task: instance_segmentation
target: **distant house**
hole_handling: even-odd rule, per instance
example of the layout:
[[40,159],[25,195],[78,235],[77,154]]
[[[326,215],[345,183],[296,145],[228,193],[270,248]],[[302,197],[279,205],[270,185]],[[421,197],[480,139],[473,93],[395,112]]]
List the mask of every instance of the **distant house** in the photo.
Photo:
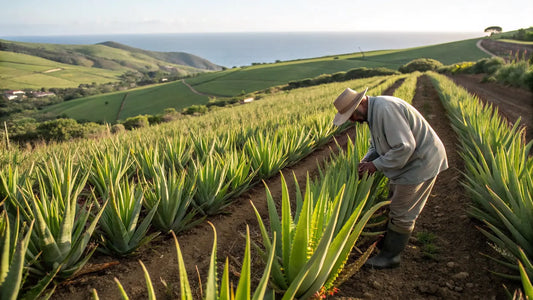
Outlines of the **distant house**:
[[242,104],[249,103],[254,101],[254,98],[252,97],[244,99],[241,101]]
[[13,100],[21,98],[24,96],[25,96],[25,92],[21,90],[9,90],[5,92],[4,91],[4,96],[9,100]]
[[36,92],[32,92],[32,95],[37,98],[47,97],[54,96],[55,96],[55,93],[51,92],[46,92],[34,91]]

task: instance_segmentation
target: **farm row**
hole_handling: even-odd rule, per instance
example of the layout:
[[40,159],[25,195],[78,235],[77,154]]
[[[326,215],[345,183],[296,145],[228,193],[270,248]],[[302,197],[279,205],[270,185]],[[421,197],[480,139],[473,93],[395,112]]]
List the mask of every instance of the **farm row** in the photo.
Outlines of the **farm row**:
[[[231,201],[232,197],[264,178],[271,176],[285,166],[295,162],[329,139],[335,132],[330,120],[331,108],[329,98],[340,88],[332,86],[327,89],[318,89],[280,95],[275,99],[237,110],[225,110],[203,118],[191,119],[167,126],[161,126],[158,131],[141,130],[91,145],[88,140],[72,150],[71,143],[29,154],[18,165],[17,156],[21,153],[4,153],[15,158],[4,166],[1,177],[4,202],[3,224],[8,224],[7,215],[11,221],[11,228],[17,228],[18,220],[34,227],[27,236],[27,262],[31,261],[29,285],[33,278],[64,279],[72,275],[86,263],[95,249],[90,246],[93,237],[100,242],[99,249],[111,255],[121,256],[130,254],[159,233],[178,232],[195,224],[208,215],[220,213]],[[393,83],[397,79],[372,78],[364,81],[353,82],[359,89],[366,85],[376,87],[376,91]],[[40,291],[48,282],[35,286]],[[151,224],[154,230],[148,231]]]
[[[2,265],[2,293],[17,295],[25,264],[30,274],[20,292],[35,295],[78,272],[95,251],[91,241],[97,241],[98,249],[110,255],[119,257],[131,254],[159,234],[178,233],[199,223],[207,216],[221,213],[237,195],[283,168],[296,162],[346,128],[332,128],[331,121],[334,113],[330,102],[346,85],[358,90],[368,86],[370,94],[378,95],[400,78],[406,79],[394,94],[406,100],[412,99],[418,74],[400,76],[379,77],[294,90],[269,96],[251,105],[219,110],[198,118],[190,118],[148,129],[143,129],[93,143],[81,141],[76,144],[58,145],[31,153],[15,152],[3,153],[4,165],[0,174],[0,191],[5,199],[1,222],[4,254],[11,263]],[[263,298],[267,281],[274,292],[287,299],[325,295],[357,268],[366,257],[352,265],[345,265],[348,255],[368,222],[373,222],[373,213],[388,202],[378,201],[385,180],[380,177],[357,178],[356,166],[366,149],[368,131],[357,130],[356,142],[338,155],[320,172],[320,176],[307,184],[305,193],[297,193],[295,213],[291,212],[291,200],[287,192],[283,193],[280,218],[273,200],[269,197],[269,226],[261,226],[265,263],[264,279],[258,284],[254,297]],[[480,124],[468,123],[465,128],[481,128],[478,135],[485,138],[476,140],[465,135],[464,153],[478,153],[476,149],[487,147],[488,153],[471,157],[464,155],[468,165],[467,183],[472,184],[473,200],[479,194],[472,215],[486,221],[493,233],[485,232],[501,248],[509,247],[515,259],[512,264],[522,266],[525,292],[531,272],[531,236],[524,223],[531,220],[531,191],[532,161],[527,155],[531,146],[524,146],[516,129],[506,136],[484,130],[496,115],[482,120]],[[443,102],[459,99],[459,103],[447,105],[450,114],[458,120],[480,119],[488,112],[464,109],[470,102],[474,108],[477,101],[438,75],[432,75],[443,96]],[[231,295],[227,276],[223,275],[220,291],[216,291],[216,275],[211,269],[206,294]],[[237,290],[237,295],[251,295],[249,263],[244,262]],[[480,158],[495,157],[500,153],[513,161],[518,169],[505,169],[511,163],[497,157],[488,163],[478,162]],[[481,146],[488,134],[494,137],[494,143],[508,145],[503,149]],[[496,162],[501,162],[497,173],[507,175],[492,179],[488,176]],[[510,179],[522,198],[509,197],[509,183]],[[181,271],[182,295],[189,295],[185,273]],[[502,194],[486,188],[499,180]],[[485,172],[478,176],[473,170],[478,166]],[[490,207],[500,207],[489,219]],[[483,199],[496,199],[492,205],[483,203]],[[515,235],[513,239],[503,239],[509,231]],[[477,177],[489,178],[486,184]],[[36,278],[44,278],[38,284]]]

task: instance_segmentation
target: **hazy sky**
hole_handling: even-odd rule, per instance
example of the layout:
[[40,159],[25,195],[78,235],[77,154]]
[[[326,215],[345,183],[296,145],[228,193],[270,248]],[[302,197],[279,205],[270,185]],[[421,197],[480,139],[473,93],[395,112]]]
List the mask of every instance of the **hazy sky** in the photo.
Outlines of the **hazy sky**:
[[265,1],[247,0],[76,0],[0,0],[2,15],[0,19],[0,36],[35,35],[66,35],[89,34],[213,32],[304,31],[435,31],[482,32],[487,27],[494,25],[501,27],[506,31],[533,26],[533,0],[443,0],[439,1],[417,0],[272,0]]

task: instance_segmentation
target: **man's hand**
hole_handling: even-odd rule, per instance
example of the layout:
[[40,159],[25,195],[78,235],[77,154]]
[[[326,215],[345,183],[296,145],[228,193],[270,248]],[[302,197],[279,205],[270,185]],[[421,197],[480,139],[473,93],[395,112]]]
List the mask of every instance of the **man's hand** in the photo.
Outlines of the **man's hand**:
[[369,175],[371,175],[377,171],[377,169],[373,163],[374,162],[366,162],[362,161],[358,166],[358,171],[359,177],[361,177],[365,174],[364,173],[368,172]]

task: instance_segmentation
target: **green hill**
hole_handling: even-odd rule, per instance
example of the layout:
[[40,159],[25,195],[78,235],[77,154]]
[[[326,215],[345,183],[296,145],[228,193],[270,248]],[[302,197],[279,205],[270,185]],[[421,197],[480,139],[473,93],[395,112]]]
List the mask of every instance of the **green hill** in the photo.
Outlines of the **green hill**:
[[206,104],[209,100],[207,96],[202,96],[194,93],[180,81],[139,88],[121,92],[117,92],[77,99],[50,106],[42,110],[45,113],[50,113],[58,115],[66,115],[71,118],[79,120],[102,121],[114,123],[118,120],[123,120],[129,117],[145,114],[157,114],[163,112],[165,108],[174,108],[178,111],[192,105]]
[[330,74],[355,68],[365,67],[369,68],[384,67],[396,70],[401,66],[416,58],[430,58],[438,60],[446,65],[466,61],[475,61],[489,56],[476,47],[477,39],[471,39],[462,41],[405,49],[376,51],[365,53],[358,53],[317,58],[313,59],[284,62],[273,64],[258,65],[208,74],[201,74],[194,78],[185,80],[200,92],[213,95],[229,97],[264,89],[272,86],[289,83],[289,81],[315,77],[324,74]]
[[104,83],[114,81],[119,81],[119,75],[129,71],[142,72],[162,71],[171,75],[185,76],[210,71],[222,70],[222,67],[212,63],[207,60],[194,55],[182,52],[164,52],[148,51],[127,46],[113,42],[109,42],[93,45],[68,45],[16,42],[0,40],[0,63],[1,79],[0,88],[7,89],[38,88],[51,88],[76,87],[80,84],[95,83]]
[[[324,74],[331,74],[356,68],[364,67],[369,68],[384,67],[396,70],[401,66],[416,58],[432,58],[447,64],[451,64],[464,61],[475,61],[489,56],[475,46],[478,38],[456,42],[405,49],[376,51],[365,53],[358,53],[299,60],[237,68],[216,72],[203,73],[185,81],[198,91],[215,97],[231,97],[272,87],[286,84],[291,81],[314,77]],[[65,114],[69,117],[77,119],[104,120],[111,122],[117,119],[118,111],[117,104],[127,95],[125,103],[119,115],[119,119],[141,114],[153,114],[162,112],[166,107],[173,107],[179,109],[195,104],[205,104],[208,100],[208,96],[198,96],[180,82],[166,85],[160,85],[147,88],[139,88],[134,91],[120,92],[79,99],[58,104],[43,111],[58,114]]]
[[0,89],[21,89],[25,88],[36,89],[43,87],[52,87],[61,88],[76,87],[83,83],[104,83],[118,81],[120,75],[124,72],[117,70],[111,70],[66,64],[53,61],[39,57],[19,53],[0,51]]

